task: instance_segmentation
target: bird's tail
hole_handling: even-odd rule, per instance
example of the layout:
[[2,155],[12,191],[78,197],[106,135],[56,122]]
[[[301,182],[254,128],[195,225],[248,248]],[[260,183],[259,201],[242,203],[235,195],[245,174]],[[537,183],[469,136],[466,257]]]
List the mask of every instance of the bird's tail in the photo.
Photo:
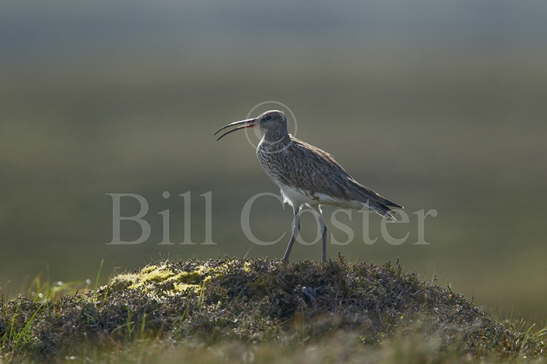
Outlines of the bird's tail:
[[370,198],[369,197],[368,201],[364,202],[365,206],[375,212],[391,221],[398,221],[397,217],[393,214],[393,209],[402,208],[402,206],[383,198],[381,200]]
[[387,199],[374,191],[356,182],[355,184],[356,191],[364,205],[368,208],[382,216],[386,217],[390,220],[397,221],[397,219],[393,213],[393,209],[401,209],[404,207],[392,201]]

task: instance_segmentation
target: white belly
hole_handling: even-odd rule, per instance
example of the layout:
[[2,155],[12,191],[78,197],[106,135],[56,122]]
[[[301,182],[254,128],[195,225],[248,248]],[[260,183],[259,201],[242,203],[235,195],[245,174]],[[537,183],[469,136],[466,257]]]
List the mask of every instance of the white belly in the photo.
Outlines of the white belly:
[[293,187],[278,183],[283,198],[283,202],[288,204],[295,208],[305,205],[312,207],[320,205],[330,205],[345,208],[360,209],[365,205],[359,201],[351,201],[337,198],[321,193],[312,193],[309,191]]
[[306,193],[307,192],[303,190],[298,188],[288,186],[283,184],[279,184],[280,189],[283,199],[283,203],[286,203],[290,205],[294,208],[296,208],[302,205],[310,204],[311,200],[311,195]]

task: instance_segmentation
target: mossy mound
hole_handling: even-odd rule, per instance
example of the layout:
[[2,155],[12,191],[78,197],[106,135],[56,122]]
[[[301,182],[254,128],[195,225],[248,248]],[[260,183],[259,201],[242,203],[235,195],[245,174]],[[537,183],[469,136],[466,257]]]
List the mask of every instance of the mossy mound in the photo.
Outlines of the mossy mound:
[[403,274],[399,265],[348,264],[341,260],[322,264],[307,261],[286,265],[274,260],[217,259],[204,261],[165,262],[147,266],[138,271],[113,277],[108,284],[97,290],[65,296],[55,301],[43,303],[26,298],[20,298],[2,303],[0,314],[1,351],[15,357],[52,358],[67,354],[77,345],[100,345],[126,343],[144,337],[154,337],[175,342],[196,341],[207,344],[229,341],[249,343],[273,342],[285,345],[316,341],[339,332],[352,333],[364,345],[375,345],[397,336],[435,337],[439,349],[474,357],[487,356],[494,354],[507,357],[527,355],[532,357],[545,355],[541,337],[518,331],[506,323],[497,322],[466,299],[448,289],[418,280],[415,274]]

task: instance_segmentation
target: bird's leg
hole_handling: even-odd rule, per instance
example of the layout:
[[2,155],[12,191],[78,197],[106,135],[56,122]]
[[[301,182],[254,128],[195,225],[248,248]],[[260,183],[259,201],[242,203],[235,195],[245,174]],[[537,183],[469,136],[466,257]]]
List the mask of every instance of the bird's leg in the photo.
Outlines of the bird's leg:
[[290,239],[283,257],[283,261],[284,263],[288,263],[291,250],[295,241],[296,237],[300,231],[300,207],[296,208],[294,208],[294,214],[292,224],[292,235]]
[[325,222],[323,217],[321,208],[319,206],[317,209],[321,231],[322,237],[322,256],[321,260],[324,264],[327,260],[327,249],[328,237],[327,232],[328,232],[326,223]]

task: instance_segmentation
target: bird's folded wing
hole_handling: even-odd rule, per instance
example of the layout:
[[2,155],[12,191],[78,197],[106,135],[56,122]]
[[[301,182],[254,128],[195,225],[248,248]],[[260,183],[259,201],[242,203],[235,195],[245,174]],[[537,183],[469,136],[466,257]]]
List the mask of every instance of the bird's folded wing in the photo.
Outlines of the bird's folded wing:
[[397,208],[401,206],[385,198],[371,189],[364,186],[358,182],[350,175],[345,170],[330,154],[316,147],[296,139],[285,155],[287,159],[286,164],[292,164],[288,170],[285,183],[315,193],[326,194],[333,197],[349,200],[357,200],[366,203],[380,204],[388,210],[391,208]]

